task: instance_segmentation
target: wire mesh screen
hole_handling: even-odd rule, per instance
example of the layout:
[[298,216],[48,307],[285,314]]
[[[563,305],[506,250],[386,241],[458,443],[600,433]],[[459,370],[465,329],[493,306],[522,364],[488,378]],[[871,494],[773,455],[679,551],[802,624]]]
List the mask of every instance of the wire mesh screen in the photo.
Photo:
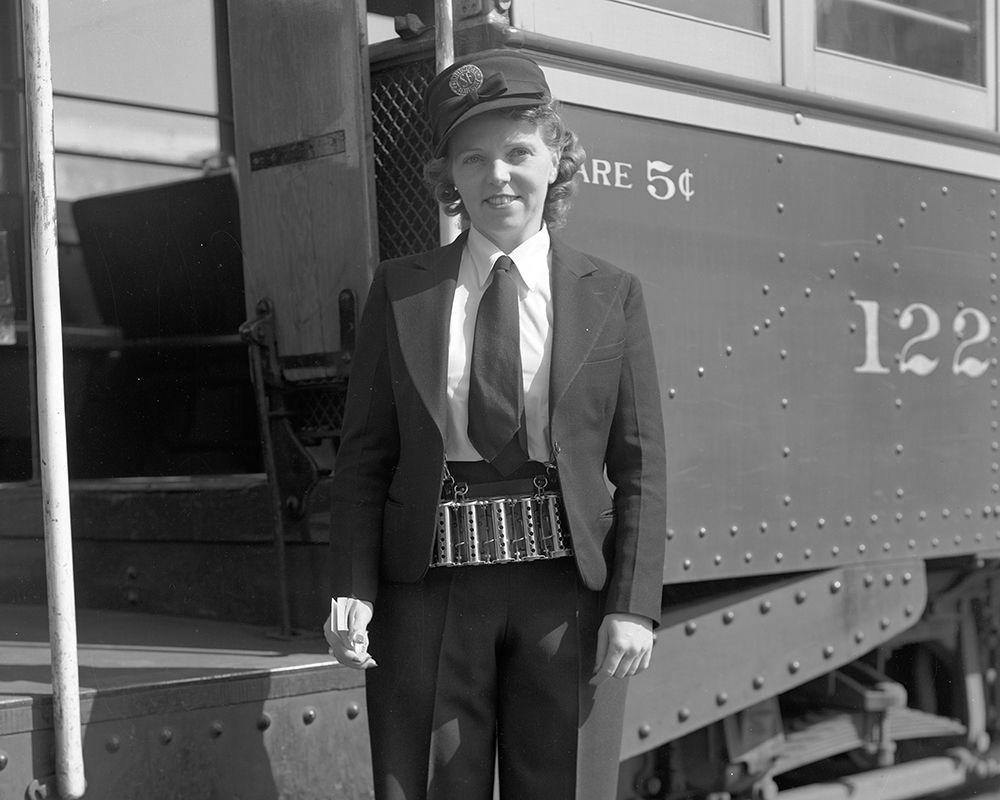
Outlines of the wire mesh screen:
[[434,75],[434,60],[430,58],[376,69],[371,75],[375,170],[380,257],[386,259],[417,253],[437,246],[439,240],[437,205],[423,181],[423,167],[431,155],[431,131],[424,118],[423,91]]
[[333,382],[319,383],[308,385],[290,386],[285,395],[286,405],[294,428],[299,437],[305,440],[340,437],[346,393],[346,381],[338,380]]

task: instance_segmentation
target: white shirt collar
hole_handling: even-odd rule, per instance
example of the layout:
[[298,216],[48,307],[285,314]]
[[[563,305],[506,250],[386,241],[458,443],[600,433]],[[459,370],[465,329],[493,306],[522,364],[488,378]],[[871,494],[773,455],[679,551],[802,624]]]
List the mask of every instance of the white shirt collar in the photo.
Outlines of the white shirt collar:
[[[543,224],[540,230],[508,254],[516,266],[516,270],[529,291],[535,291],[542,281],[548,282],[548,254],[551,243],[547,226]],[[485,286],[496,260],[505,253],[474,227],[470,227],[467,245],[480,287]]]

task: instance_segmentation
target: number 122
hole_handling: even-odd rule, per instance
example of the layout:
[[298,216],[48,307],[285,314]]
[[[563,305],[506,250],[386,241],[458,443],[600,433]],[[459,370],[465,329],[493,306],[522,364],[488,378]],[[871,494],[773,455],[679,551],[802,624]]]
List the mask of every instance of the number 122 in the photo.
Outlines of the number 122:
[[[900,313],[898,321],[899,328],[905,331],[913,327],[919,313],[924,319],[924,329],[907,340],[899,354],[898,361],[900,373],[911,372],[919,376],[927,376],[935,370],[940,363],[940,358],[932,358],[913,350],[920,343],[932,340],[940,333],[940,317],[934,309],[923,303],[911,303]],[[990,367],[990,361],[964,355],[968,348],[987,340],[991,330],[990,322],[986,315],[978,309],[969,307],[960,310],[953,320],[952,329],[956,335],[963,336],[970,320],[975,320],[975,334],[961,342],[956,349],[952,361],[952,372],[956,375],[981,376]],[[853,300],[863,310],[865,329],[865,359],[861,365],[854,367],[855,373],[872,374],[887,374],[891,371],[879,361],[879,304],[876,300]]]

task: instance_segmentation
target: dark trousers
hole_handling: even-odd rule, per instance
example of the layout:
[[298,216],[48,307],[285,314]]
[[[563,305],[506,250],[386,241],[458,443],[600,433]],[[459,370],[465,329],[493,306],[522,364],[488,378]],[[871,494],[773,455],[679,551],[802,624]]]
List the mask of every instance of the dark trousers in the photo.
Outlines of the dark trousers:
[[380,665],[366,673],[369,718],[376,800],[491,800],[497,760],[501,797],[509,800],[610,800],[615,796],[626,682],[612,679],[596,690],[589,683],[593,669],[597,631],[603,615],[602,596],[581,585],[572,556],[559,559],[502,565],[431,568],[419,584],[383,584],[370,628],[370,650]]

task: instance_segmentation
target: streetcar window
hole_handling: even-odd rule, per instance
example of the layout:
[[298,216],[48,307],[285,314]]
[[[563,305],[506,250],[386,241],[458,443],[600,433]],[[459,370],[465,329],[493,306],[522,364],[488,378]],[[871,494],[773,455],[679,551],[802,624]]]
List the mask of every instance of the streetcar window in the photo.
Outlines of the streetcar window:
[[768,0],[646,0],[645,5],[696,18],[764,34],[769,33],[768,16]]
[[176,0],[167,4],[145,0],[104,0],[100,3],[51,3],[52,68],[55,105],[57,193],[65,199],[197,176],[205,160],[217,155],[220,149],[219,74],[216,62],[215,21],[217,12],[213,0]]
[[816,39],[819,47],[981,86],[985,84],[983,49],[984,8],[981,0],[817,0]]

